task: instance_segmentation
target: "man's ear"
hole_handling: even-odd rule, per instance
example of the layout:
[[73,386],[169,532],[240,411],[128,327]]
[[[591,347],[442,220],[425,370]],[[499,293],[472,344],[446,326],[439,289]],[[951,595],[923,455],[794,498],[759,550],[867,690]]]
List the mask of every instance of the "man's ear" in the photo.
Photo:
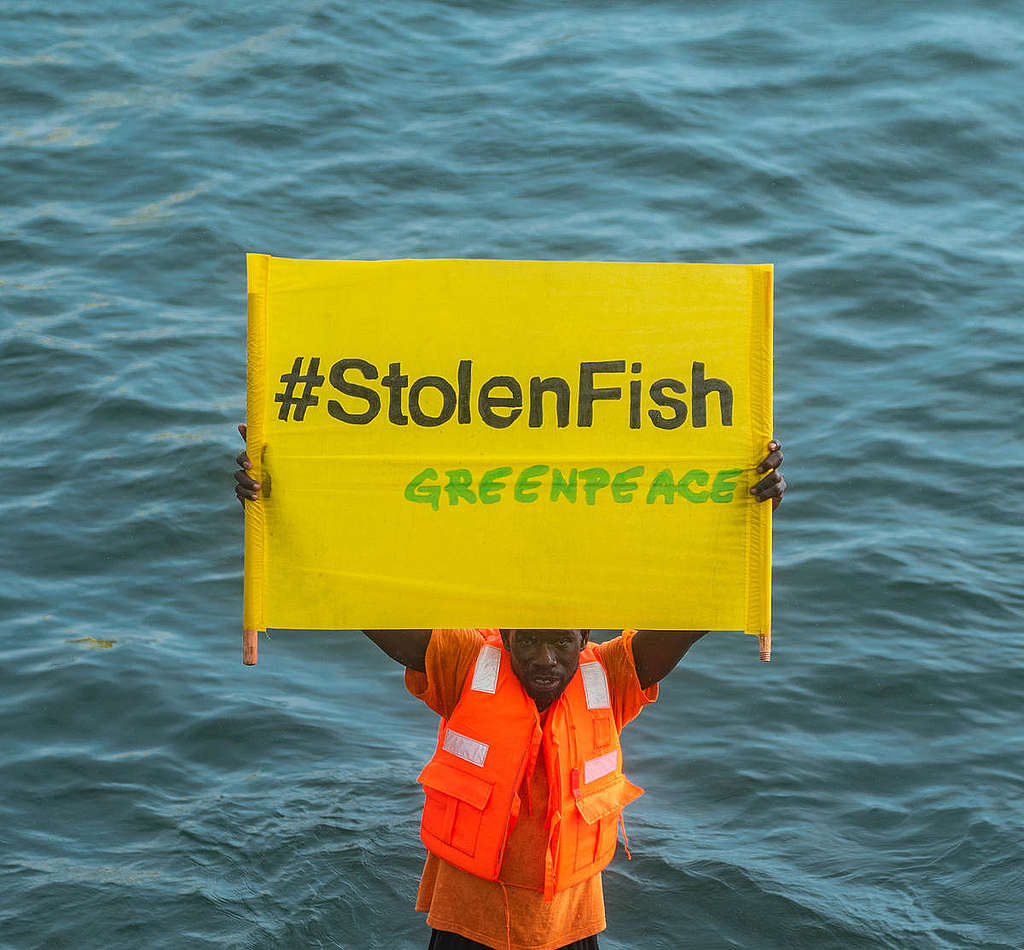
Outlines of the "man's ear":
[[511,630],[502,628],[500,631],[501,638],[504,646],[506,650],[510,650],[510,638]]
[[585,647],[589,641],[590,629],[581,629],[582,645]]

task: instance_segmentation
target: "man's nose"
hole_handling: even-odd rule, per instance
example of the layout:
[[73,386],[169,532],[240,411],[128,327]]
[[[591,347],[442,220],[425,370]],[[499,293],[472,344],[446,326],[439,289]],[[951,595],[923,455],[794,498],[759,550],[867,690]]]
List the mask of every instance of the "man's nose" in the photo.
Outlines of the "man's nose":
[[536,655],[536,661],[538,665],[549,666],[555,666],[557,659],[553,646],[549,644],[541,644]]

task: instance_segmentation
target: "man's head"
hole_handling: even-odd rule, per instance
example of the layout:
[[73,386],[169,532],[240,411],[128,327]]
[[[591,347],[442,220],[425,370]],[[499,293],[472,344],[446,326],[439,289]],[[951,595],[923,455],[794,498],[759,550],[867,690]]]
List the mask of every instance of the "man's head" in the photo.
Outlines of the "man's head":
[[512,667],[528,695],[542,712],[560,696],[578,668],[579,655],[589,638],[589,629],[501,629],[503,644],[510,651]]

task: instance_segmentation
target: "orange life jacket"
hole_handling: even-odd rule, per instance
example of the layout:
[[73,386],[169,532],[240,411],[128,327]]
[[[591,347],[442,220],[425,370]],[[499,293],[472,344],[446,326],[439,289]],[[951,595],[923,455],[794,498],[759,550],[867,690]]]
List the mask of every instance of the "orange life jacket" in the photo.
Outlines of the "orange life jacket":
[[617,828],[622,808],[644,792],[626,779],[621,768],[621,752],[611,707],[607,675],[595,649],[589,645],[581,651],[578,669],[560,697],[551,706],[543,730],[538,711],[516,675],[497,630],[486,630],[474,669],[449,720],[441,722],[437,750],[418,777],[426,796],[421,825],[421,838],[428,850],[451,864],[487,880],[498,881],[506,845],[521,808],[520,789],[532,773],[539,753],[544,753],[549,786],[546,817],[548,833],[544,879],[545,899],[598,873],[609,863],[616,849]]

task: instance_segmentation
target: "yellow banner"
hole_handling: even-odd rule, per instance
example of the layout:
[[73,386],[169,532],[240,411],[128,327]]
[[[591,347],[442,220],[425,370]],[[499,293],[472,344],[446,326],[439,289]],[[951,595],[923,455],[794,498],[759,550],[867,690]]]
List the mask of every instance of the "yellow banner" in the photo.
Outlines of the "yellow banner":
[[463,627],[722,629],[768,634],[770,612],[771,507],[748,494],[772,433],[771,266],[466,260],[306,261],[248,255],[248,449],[264,498],[246,503],[245,628],[344,629]]

